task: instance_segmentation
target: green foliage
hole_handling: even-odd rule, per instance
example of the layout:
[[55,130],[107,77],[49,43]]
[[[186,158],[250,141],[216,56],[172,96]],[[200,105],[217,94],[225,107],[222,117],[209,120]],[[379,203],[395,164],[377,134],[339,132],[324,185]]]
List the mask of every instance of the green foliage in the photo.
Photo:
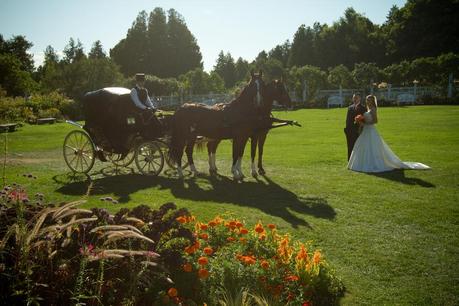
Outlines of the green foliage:
[[106,57],[101,45],[100,41],[96,41],[88,57],[83,53],[83,47],[79,41],[76,45],[74,41],[71,37],[69,44],[64,49],[65,56],[60,62],[52,47],[47,47],[44,65],[40,67],[39,71],[41,82],[41,91],[46,93],[57,90],[64,93],[73,99],[80,100],[86,92],[106,87],[115,86],[119,86],[124,82],[124,78],[120,72],[118,67],[110,58]]
[[333,68],[330,68],[328,74],[328,83],[334,88],[338,88],[340,85],[344,88],[353,88],[354,86],[354,82],[351,71],[345,66],[344,65],[340,65]]
[[306,81],[307,87],[307,98],[308,100],[315,96],[315,95],[320,88],[325,88],[327,80],[326,73],[322,71],[317,67],[311,66],[304,66],[302,67],[292,67],[289,72],[288,84],[293,87],[297,95],[301,97],[303,93],[304,84]]
[[20,60],[14,55],[5,53],[3,54],[0,53],[0,84],[5,91],[6,89],[7,95],[14,96],[22,96],[30,94],[37,88],[37,84],[32,78],[30,73],[22,69],[22,65]]
[[75,102],[56,92],[52,92],[48,94],[35,94],[27,98],[18,97],[14,98],[10,97],[0,97],[0,122],[34,122],[36,118],[51,117],[61,119],[65,117],[71,119],[78,119],[80,114],[79,108]]
[[225,54],[221,50],[217,59],[213,72],[217,73],[223,80],[226,88],[232,88],[236,84],[237,78],[237,72],[235,63],[233,58],[229,52]]
[[189,94],[206,94],[210,92],[217,93],[224,92],[225,88],[224,82],[220,75],[213,71],[210,75],[204,71],[200,68],[197,68],[188,72],[180,77],[180,81],[183,85],[183,89]]
[[374,83],[382,82],[380,69],[377,67],[375,63],[356,63],[353,72],[352,70],[352,75],[355,82],[360,88],[364,88],[366,89],[370,87]]
[[202,57],[195,38],[187,27],[183,17],[173,9],[169,9],[167,19],[166,14],[161,8],[156,8],[150,14],[147,22],[147,13],[144,11],[140,12],[124,39],[122,40],[110,50],[110,55],[117,64],[120,65],[122,73],[126,76],[133,75],[138,72],[142,72],[160,77],[177,77],[182,74],[195,68],[202,67]]

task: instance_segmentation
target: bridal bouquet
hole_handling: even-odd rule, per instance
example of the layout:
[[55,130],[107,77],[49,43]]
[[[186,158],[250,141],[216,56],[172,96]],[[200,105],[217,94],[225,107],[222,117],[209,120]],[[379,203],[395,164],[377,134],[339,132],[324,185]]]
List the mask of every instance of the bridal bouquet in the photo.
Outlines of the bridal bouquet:
[[362,124],[365,123],[365,119],[363,115],[360,114],[358,115],[354,118],[354,123],[358,123]]

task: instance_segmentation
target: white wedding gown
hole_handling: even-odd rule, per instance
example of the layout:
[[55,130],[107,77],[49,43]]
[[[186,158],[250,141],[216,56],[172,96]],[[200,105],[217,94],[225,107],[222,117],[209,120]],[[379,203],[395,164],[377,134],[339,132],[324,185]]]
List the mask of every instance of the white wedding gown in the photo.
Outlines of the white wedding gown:
[[397,157],[383,140],[372,122],[373,122],[372,116],[370,112],[364,113],[365,123],[362,131],[355,144],[348,163],[348,169],[361,172],[370,172],[372,173],[390,171],[396,169],[415,169],[419,170],[430,169],[430,167],[424,164],[416,162],[403,162]]

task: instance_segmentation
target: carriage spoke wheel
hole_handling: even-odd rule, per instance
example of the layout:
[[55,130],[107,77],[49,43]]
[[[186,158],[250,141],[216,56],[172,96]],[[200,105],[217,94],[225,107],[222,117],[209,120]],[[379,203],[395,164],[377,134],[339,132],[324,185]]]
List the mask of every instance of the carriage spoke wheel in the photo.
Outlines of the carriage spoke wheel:
[[93,143],[89,135],[82,131],[78,130],[74,130],[67,135],[64,141],[63,149],[63,153],[65,161],[67,165],[73,172],[78,173],[85,173],[89,172],[92,168],[94,164],[95,160],[95,148]]
[[113,153],[107,153],[106,156],[107,159],[116,166],[121,167],[128,167],[134,160],[135,155],[135,151],[131,149],[123,158],[123,154]]
[[157,176],[162,170],[164,165],[164,157],[161,149],[156,142],[148,141],[140,144],[137,148],[135,154],[135,162],[138,169],[142,174],[153,176]]

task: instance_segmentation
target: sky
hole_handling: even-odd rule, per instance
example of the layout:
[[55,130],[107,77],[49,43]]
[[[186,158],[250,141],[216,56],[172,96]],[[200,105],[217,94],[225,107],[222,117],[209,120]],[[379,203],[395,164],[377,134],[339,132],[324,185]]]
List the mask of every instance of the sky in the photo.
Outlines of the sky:
[[267,51],[289,39],[291,41],[300,24],[311,26],[316,22],[331,24],[342,17],[346,8],[351,7],[368,17],[373,23],[382,24],[385,20],[390,8],[394,5],[401,7],[405,4],[405,0],[287,0],[141,0],[0,0],[0,32],[6,40],[15,35],[23,35],[35,45],[29,50],[34,56],[36,66],[42,63],[44,49],[50,44],[60,55],[71,37],[80,40],[88,53],[95,40],[100,40],[107,54],[126,34],[139,12],[145,10],[148,14],[156,7],[161,7],[166,11],[172,7],[183,16],[189,29],[196,39],[202,54],[205,71],[212,70],[220,51],[229,52],[236,59],[240,57],[251,62],[262,50]]

